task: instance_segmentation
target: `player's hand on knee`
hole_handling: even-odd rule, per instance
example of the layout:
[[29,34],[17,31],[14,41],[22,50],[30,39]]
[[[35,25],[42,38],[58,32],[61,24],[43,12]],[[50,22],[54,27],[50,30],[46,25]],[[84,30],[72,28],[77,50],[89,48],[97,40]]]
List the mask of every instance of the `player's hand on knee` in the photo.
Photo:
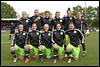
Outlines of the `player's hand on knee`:
[[16,47],[14,47],[14,46],[10,48],[10,51],[16,51],[17,50]]
[[71,49],[70,48],[66,48],[66,51],[70,52]]
[[45,46],[43,45],[39,45],[41,46],[38,46],[39,51],[43,51],[45,48]]
[[40,46],[38,46],[39,51],[43,51],[42,50],[41,44]]
[[24,49],[29,49],[29,45],[27,43],[24,47]]
[[59,47],[55,42],[52,46],[53,48],[58,49]]

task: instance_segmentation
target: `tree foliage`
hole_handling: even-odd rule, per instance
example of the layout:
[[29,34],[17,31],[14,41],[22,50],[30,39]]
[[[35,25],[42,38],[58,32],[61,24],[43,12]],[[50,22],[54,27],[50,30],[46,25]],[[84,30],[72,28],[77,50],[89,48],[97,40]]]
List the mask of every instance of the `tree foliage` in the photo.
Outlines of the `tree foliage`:
[[17,16],[16,17],[16,12],[13,7],[8,4],[4,2],[1,2],[1,18],[16,18]]

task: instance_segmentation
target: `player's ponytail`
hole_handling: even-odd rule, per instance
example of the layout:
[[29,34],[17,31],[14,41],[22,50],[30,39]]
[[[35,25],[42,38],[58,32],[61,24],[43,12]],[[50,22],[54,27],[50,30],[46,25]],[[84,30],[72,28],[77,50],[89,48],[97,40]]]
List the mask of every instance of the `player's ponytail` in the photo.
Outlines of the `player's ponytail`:
[[68,11],[66,12],[71,11],[69,7],[67,10]]

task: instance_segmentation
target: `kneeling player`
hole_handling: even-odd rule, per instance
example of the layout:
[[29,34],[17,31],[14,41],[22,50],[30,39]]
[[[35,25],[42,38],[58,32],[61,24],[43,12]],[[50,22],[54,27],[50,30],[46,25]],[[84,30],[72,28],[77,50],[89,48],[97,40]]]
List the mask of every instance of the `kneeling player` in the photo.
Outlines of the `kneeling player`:
[[26,46],[27,38],[27,33],[23,31],[23,25],[21,24],[20,23],[18,27],[18,31],[17,34],[16,32],[12,41],[12,47],[10,49],[11,53],[13,56],[13,62],[16,62],[17,60],[17,54],[20,55],[20,59],[23,59],[24,57],[24,47]]
[[30,50],[31,51],[34,53],[33,59],[34,58],[38,59],[36,58],[38,58],[38,53],[39,49],[38,51],[39,41],[40,33],[37,29],[37,25],[38,24],[34,23],[32,25],[32,31],[28,33],[27,43],[29,48],[26,47],[25,55],[26,59],[25,63],[28,63],[29,59]]
[[80,47],[79,46],[81,43],[81,37],[82,39],[82,43],[84,41],[84,37],[82,33],[79,29],[75,29],[75,27],[72,21],[69,21],[72,23],[69,24],[69,28],[66,32],[66,37],[65,35],[66,39],[66,41],[67,43],[69,38],[70,43],[67,45],[66,52],[68,56],[67,57],[68,63],[72,62],[71,61],[71,54],[73,56],[75,60],[78,60],[80,51]]
[[54,45],[53,43],[53,49],[54,47],[53,54],[53,60],[54,58],[53,63],[56,63],[57,59],[56,61],[58,55],[59,57],[59,59],[63,59],[64,50],[65,38],[65,34],[63,30],[61,30],[61,25],[62,24],[58,23],[57,22],[56,29],[57,30],[53,31],[53,39],[55,43]]
[[48,24],[44,24],[44,30],[41,34],[41,45],[39,47],[39,62],[42,62],[42,57],[44,52],[44,54],[48,60],[49,59],[51,58],[51,54],[52,48],[51,50],[52,46],[52,42],[53,44],[52,39],[52,34],[49,30],[49,25]]

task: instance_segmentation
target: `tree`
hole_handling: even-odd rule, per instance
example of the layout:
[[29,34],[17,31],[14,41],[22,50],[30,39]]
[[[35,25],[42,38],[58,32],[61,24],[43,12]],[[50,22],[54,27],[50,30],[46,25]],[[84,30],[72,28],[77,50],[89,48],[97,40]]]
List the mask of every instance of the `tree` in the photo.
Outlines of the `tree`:
[[94,8],[95,12],[94,19],[92,25],[94,27],[99,27],[99,6],[95,7]]
[[82,14],[83,12],[83,8],[79,5],[75,6],[77,7],[73,7],[72,15],[76,17],[77,16],[77,12],[80,11]]
[[94,7],[94,8],[91,6],[89,6],[86,10],[87,14],[86,12],[86,17],[87,19],[86,20],[88,24],[88,26],[97,27],[99,24],[97,18],[98,20],[98,18],[97,14],[98,13],[99,16],[99,12],[97,12],[97,9],[97,8]]
[[17,16],[16,17],[16,12],[13,7],[8,4],[4,2],[1,2],[1,18],[16,18]]
[[44,12],[42,12],[41,11],[40,16],[44,17]]
[[78,5],[74,7],[73,8],[72,14],[75,18],[77,16],[77,12],[80,11],[81,13],[85,18],[86,22],[89,27],[99,27],[99,5],[98,7],[94,7],[94,8],[91,6],[85,7],[87,8],[83,7],[83,9],[80,5]]

